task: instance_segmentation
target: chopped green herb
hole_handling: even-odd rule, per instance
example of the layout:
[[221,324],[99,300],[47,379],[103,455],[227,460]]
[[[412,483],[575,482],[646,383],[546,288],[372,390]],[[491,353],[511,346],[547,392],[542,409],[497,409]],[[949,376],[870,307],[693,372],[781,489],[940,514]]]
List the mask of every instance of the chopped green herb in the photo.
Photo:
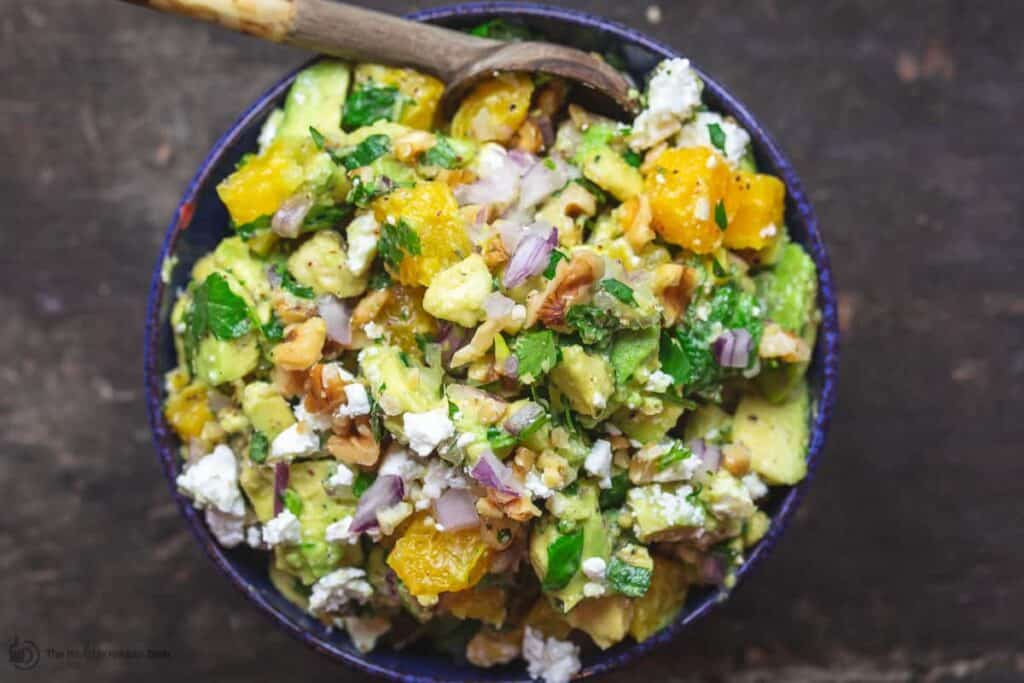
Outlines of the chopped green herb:
[[629,487],[629,481],[627,472],[622,472],[611,477],[611,488],[601,490],[599,496],[599,505],[602,510],[621,507],[625,503],[627,494]]
[[394,121],[399,117],[401,107],[406,98],[402,96],[397,87],[391,86],[383,86],[370,82],[365,82],[354,89],[344,103],[341,125],[346,132],[350,132],[358,128],[369,125],[380,120]]
[[349,218],[353,212],[353,207],[347,204],[342,206],[328,205],[317,205],[312,207],[307,214],[303,221],[302,232],[311,232],[333,228]]
[[192,360],[202,338],[210,332],[220,341],[239,338],[251,330],[252,323],[249,310],[245,300],[233,292],[222,274],[216,272],[211,274],[194,290],[192,302],[185,316],[186,332],[184,338],[187,357]]
[[543,589],[548,592],[563,588],[569,583],[579,570],[581,563],[584,535],[583,530],[580,529],[569,534],[561,536],[549,545],[547,552],[548,565],[546,574],[543,580]]
[[383,134],[375,134],[367,137],[350,152],[340,157],[341,164],[349,171],[368,165],[389,152],[391,148],[390,138]]
[[610,202],[610,196],[604,190],[588,179],[581,176],[573,181],[580,185],[595,197],[599,205],[600,204],[606,204]]
[[270,229],[272,220],[272,216],[268,214],[260,216],[249,222],[239,225],[234,226],[235,231],[243,240],[248,241],[258,232]]
[[457,167],[462,160],[447,137],[439,135],[434,146],[422,154],[420,158],[421,163],[426,166],[435,166],[447,169],[452,169]]
[[599,286],[621,302],[628,305],[637,305],[633,289],[615,278],[609,278],[600,281]]
[[412,368],[411,362],[408,355],[405,351],[399,351],[399,358],[404,366],[407,368]]
[[378,245],[378,251],[383,261],[393,268],[398,268],[406,256],[421,255],[421,241],[416,231],[403,220],[399,219],[397,223],[384,223]]
[[559,359],[559,353],[554,332],[550,330],[541,330],[520,334],[514,342],[514,352],[518,362],[518,377],[524,384],[532,384],[556,365]]
[[629,564],[613,556],[608,564],[606,575],[606,579],[612,590],[629,597],[638,598],[646,594],[650,586],[652,573],[650,569]]
[[511,23],[499,18],[490,20],[469,30],[471,35],[481,37],[515,42],[536,39],[539,35],[531,29],[521,25]]
[[318,149],[323,150],[325,145],[325,137],[319,130],[312,126],[310,126],[309,129],[310,136],[312,137],[314,143]]
[[613,332],[618,326],[617,320],[605,310],[592,304],[578,304],[570,307],[565,318],[566,322],[579,336],[583,344],[590,345],[599,345],[609,340]]
[[626,330],[616,335],[611,348],[609,359],[615,375],[616,384],[622,385],[631,378],[638,368],[653,354],[657,351],[659,342],[659,333],[657,325],[640,330]]
[[568,255],[557,249],[553,249],[549,257],[549,262],[543,273],[544,277],[549,280],[554,278],[557,270],[557,265],[560,260],[568,260]]
[[356,176],[352,181],[352,186],[346,197],[346,202],[354,205],[360,208],[366,208],[376,198],[386,193],[383,184],[378,182],[370,183],[364,182],[360,177]]
[[269,440],[261,431],[254,431],[251,438],[250,443],[249,456],[251,461],[258,464],[265,462],[269,449]]
[[550,170],[554,171],[558,168],[555,162],[551,157],[548,157],[543,160],[544,166]]
[[312,288],[299,284],[288,270],[285,265],[280,263],[275,267],[275,271],[281,279],[281,288],[299,298],[307,299],[311,299],[315,298],[315,293]]
[[301,515],[303,508],[303,502],[298,493],[289,488],[283,491],[282,498],[285,508],[290,511],[293,515],[297,516]]
[[715,209],[715,222],[719,229],[725,231],[728,225],[728,221],[723,200],[719,200],[716,204]]
[[[368,394],[368,398],[370,405],[370,414],[369,418],[371,430],[375,440],[379,445],[382,441],[385,434],[385,430],[383,422],[384,418],[383,412],[379,404],[372,394]],[[385,388],[385,384],[378,390],[382,393]]]
[[373,273],[369,279],[368,286],[369,290],[377,290],[386,289],[391,286],[392,282],[390,275],[384,270],[378,270]]
[[498,455],[502,455],[514,446],[517,442],[517,438],[504,430],[497,427],[492,426],[487,429],[486,437],[492,450]]
[[520,431],[519,436],[519,440],[521,441],[528,438],[534,434],[550,421],[549,415],[542,413],[532,422]]
[[637,152],[631,149],[628,149],[621,154],[629,165],[635,168],[639,168],[643,161],[643,157]]
[[660,455],[657,460],[656,465],[657,470],[661,471],[666,469],[677,463],[687,459],[693,456],[692,451],[687,447],[675,441],[668,450]]
[[375,474],[371,472],[359,471],[356,475],[351,488],[353,494],[357,499],[372,485],[376,478]]
[[448,415],[449,419],[453,419],[457,416],[459,412],[459,408],[457,404],[449,400],[448,403]]
[[728,273],[722,265],[716,258],[712,258],[712,270],[714,275],[719,278],[724,278],[728,277]]
[[261,326],[262,333],[266,340],[272,342],[278,342],[284,339],[284,330],[281,322],[273,312],[269,321]]
[[712,145],[724,153],[725,151],[726,139],[726,135],[721,126],[717,123],[711,123],[707,125],[710,141]]

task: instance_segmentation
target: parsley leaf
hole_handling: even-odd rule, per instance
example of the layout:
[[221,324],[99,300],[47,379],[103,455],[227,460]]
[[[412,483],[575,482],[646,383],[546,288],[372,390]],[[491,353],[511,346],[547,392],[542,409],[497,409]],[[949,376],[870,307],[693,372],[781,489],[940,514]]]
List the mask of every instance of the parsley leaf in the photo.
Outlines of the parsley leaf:
[[635,168],[639,168],[642,164],[643,158],[639,153],[631,149],[628,149],[621,154],[629,165]]
[[462,159],[456,151],[447,137],[438,135],[436,144],[421,155],[420,160],[423,165],[428,166],[435,166],[447,169],[452,169],[457,167],[461,163]]
[[486,437],[492,450],[500,457],[514,446],[517,442],[517,438],[511,434],[500,428],[492,426],[487,429]]
[[309,132],[311,137],[314,143],[318,149],[323,150],[325,145],[325,137],[319,130],[312,126],[309,126]]
[[553,249],[549,257],[549,261],[548,265],[543,272],[544,277],[549,280],[554,278],[557,270],[557,265],[560,260],[568,260],[567,255],[558,249]]
[[658,457],[656,464],[656,469],[660,471],[664,470],[679,462],[687,459],[693,456],[692,451],[687,447],[675,441],[669,449]]
[[373,472],[359,471],[356,475],[351,488],[352,494],[358,499],[373,483],[376,477]]
[[406,256],[415,256],[421,254],[421,241],[415,230],[400,218],[397,223],[385,223],[382,227],[378,245],[378,251],[384,263],[394,268],[398,268]]
[[615,591],[626,596],[636,598],[641,597],[646,594],[650,587],[652,571],[647,568],[629,564],[616,557],[612,557],[607,567],[606,578],[610,587]]
[[544,374],[552,370],[559,360],[559,353],[554,333],[548,329],[520,334],[514,342],[514,352],[518,362],[518,377],[525,384],[531,384],[535,382]]
[[213,272],[194,290],[192,304],[186,316],[187,333],[197,341],[208,333],[212,333],[217,339],[224,340],[235,339],[249,332],[251,328],[251,322],[246,301],[231,290],[229,284],[222,274]]
[[636,371],[658,348],[658,326],[652,326],[643,330],[625,331],[617,335],[614,341],[609,355],[609,359],[614,372],[616,382],[621,385],[631,378]]
[[311,299],[315,298],[315,291],[310,287],[304,286],[298,283],[283,264],[278,264],[275,268],[275,272],[281,279],[281,288],[299,298],[307,299]]
[[363,181],[360,177],[356,176],[352,181],[352,186],[346,197],[346,202],[354,205],[360,208],[366,208],[377,197],[386,193],[386,191],[381,183],[376,183],[369,184]]
[[570,307],[565,319],[567,324],[577,333],[584,344],[591,345],[599,345],[607,341],[618,324],[615,318],[602,308],[591,304],[579,304]]
[[303,507],[303,502],[299,494],[292,489],[288,488],[283,491],[282,498],[285,508],[290,511],[293,515],[297,516],[301,515]]
[[380,270],[375,272],[369,277],[368,289],[375,290],[385,289],[391,286],[392,283],[390,275],[384,270]]
[[384,419],[384,413],[376,399],[373,397],[372,393],[368,393],[368,398],[370,405],[370,414],[369,419],[371,430],[376,443],[380,444],[385,436]]
[[272,313],[271,318],[267,323],[261,326],[261,331],[264,337],[269,341],[274,342],[278,342],[284,340],[284,330],[281,321],[277,318],[276,314]]
[[631,288],[615,278],[609,278],[600,281],[599,286],[621,302],[628,305],[637,305],[632,288]]
[[726,135],[724,131],[718,123],[711,123],[707,125],[710,141],[712,145],[724,153],[725,151],[726,139]]
[[245,242],[253,237],[255,233],[269,229],[272,221],[272,215],[267,214],[260,216],[249,222],[239,225],[233,226],[236,232]]
[[375,134],[367,137],[351,151],[341,156],[340,161],[345,168],[350,171],[370,164],[390,151],[391,147],[390,138],[383,134]]
[[628,474],[625,471],[615,475],[611,479],[611,487],[607,489],[602,489],[599,494],[599,505],[602,510],[621,507],[625,502],[629,486]]
[[347,98],[344,104],[341,125],[346,132],[350,132],[358,128],[369,125],[380,120],[394,121],[398,118],[401,106],[407,98],[401,95],[397,87],[378,85],[372,82],[366,82],[357,86]]
[[265,462],[269,449],[269,440],[261,431],[254,431],[252,435],[250,443],[249,456],[251,461],[258,464]]
[[332,205],[316,205],[311,208],[304,219],[301,231],[310,232],[333,228],[350,217],[353,212],[353,207],[349,205],[338,206]]
[[728,221],[723,200],[719,200],[716,204],[714,212],[715,222],[719,229],[725,231],[728,225]]
[[543,580],[543,590],[548,591],[558,590],[566,586],[580,569],[582,556],[584,535],[583,530],[580,529],[572,533],[561,536],[549,545],[547,551],[548,566],[546,574]]

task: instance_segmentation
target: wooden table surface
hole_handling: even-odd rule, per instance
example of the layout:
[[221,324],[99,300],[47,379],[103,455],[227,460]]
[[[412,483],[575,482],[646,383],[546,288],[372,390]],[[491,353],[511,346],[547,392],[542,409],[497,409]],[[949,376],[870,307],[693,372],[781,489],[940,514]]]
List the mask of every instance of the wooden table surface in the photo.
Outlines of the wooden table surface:
[[[1024,265],[1021,177],[1024,99],[1024,3],[992,2],[662,1],[659,13],[645,0],[563,2],[609,16],[674,44],[733,90],[773,132],[801,173],[825,229],[840,290],[845,331],[839,403],[823,463],[805,504],[776,552],[728,602],[664,651],[604,680],[687,681],[1024,681],[1024,447],[1024,289],[1016,278]],[[0,681],[356,681],[364,678],[332,664],[277,630],[220,576],[186,531],[154,460],[142,402],[140,353],[145,293],[165,226],[186,183],[216,138],[262,89],[305,58],[303,54],[108,0],[0,1],[0,402],[0,587],[0,624],[7,639],[34,640],[43,654],[37,669],[18,673],[0,653]],[[150,647],[167,651],[161,659],[129,658],[112,650]],[[441,3],[392,1],[372,4],[397,12]]]

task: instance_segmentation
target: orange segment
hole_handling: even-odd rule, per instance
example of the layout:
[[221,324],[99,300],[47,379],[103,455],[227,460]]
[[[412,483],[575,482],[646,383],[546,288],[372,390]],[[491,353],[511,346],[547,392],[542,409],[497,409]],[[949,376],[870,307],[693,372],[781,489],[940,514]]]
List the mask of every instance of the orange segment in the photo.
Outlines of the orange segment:
[[451,131],[454,137],[474,140],[478,142],[508,142],[527,118],[534,87],[532,79],[527,75],[515,73],[504,73],[479,83],[462,102],[452,120]]
[[710,253],[722,243],[723,231],[716,222],[716,208],[720,202],[724,204],[729,186],[730,169],[727,163],[718,153],[703,147],[668,149],[655,160],[645,179],[645,191],[650,200],[654,227],[665,241],[684,247],[696,253]]
[[460,619],[475,619],[492,625],[499,628],[503,625],[507,614],[507,595],[505,590],[496,586],[483,586],[477,585],[470,589],[452,593],[446,594],[443,600],[444,607],[454,616]]
[[411,593],[418,598],[432,598],[443,592],[461,591],[476,585],[484,575],[490,564],[490,551],[475,528],[454,532],[438,531],[435,525],[426,520],[427,514],[420,514],[412,521],[387,558],[387,562]]
[[217,192],[236,224],[244,224],[262,216],[274,214],[282,203],[296,192],[303,182],[304,174],[299,148],[282,140],[274,143],[257,156],[250,159],[218,185]]
[[356,84],[368,81],[395,87],[407,98],[408,103],[403,107],[398,123],[422,130],[432,130],[441,96],[444,90],[444,83],[433,77],[408,68],[395,68],[373,64],[361,64],[356,68],[355,77]]
[[731,249],[761,249],[777,240],[782,232],[785,191],[785,185],[777,178],[770,175],[736,171],[731,176],[728,199],[731,216],[724,238],[724,245]]
[[207,388],[201,384],[191,384],[169,398],[166,403],[165,410],[166,417],[171,426],[183,440],[199,437],[205,424],[214,418],[208,406],[207,399]]

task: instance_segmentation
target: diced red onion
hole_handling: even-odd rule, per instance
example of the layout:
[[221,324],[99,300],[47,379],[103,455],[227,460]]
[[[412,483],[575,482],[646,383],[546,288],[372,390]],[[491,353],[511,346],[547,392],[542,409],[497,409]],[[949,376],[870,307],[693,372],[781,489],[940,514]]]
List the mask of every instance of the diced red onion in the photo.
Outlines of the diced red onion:
[[272,289],[279,289],[282,284],[282,277],[274,266],[268,266],[266,269],[266,273],[268,281]]
[[510,378],[518,378],[518,358],[514,355],[509,355],[503,363],[499,371],[503,376]]
[[286,238],[295,238],[300,232],[304,221],[313,204],[313,198],[301,193],[285,200],[274,214],[271,221],[271,228],[274,233]]
[[522,483],[517,478],[512,470],[504,465],[494,454],[490,449],[485,449],[479,459],[470,472],[471,476],[486,487],[494,489],[498,492],[514,496],[522,495],[523,489]]
[[522,180],[517,208],[522,210],[533,207],[566,185],[573,177],[578,176],[579,172],[562,160],[551,156],[548,161],[555,167],[550,169],[548,162],[541,162],[534,165],[527,173]]
[[718,447],[707,443],[702,439],[696,439],[691,441],[688,445],[691,451],[702,460],[705,468],[711,473],[718,470],[721,460],[721,452]]
[[495,147],[485,147],[480,154],[487,156],[478,161],[480,177],[476,182],[457,186],[453,192],[460,206],[475,204],[510,204],[515,198],[518,190],[521,171],[516,162],[502,149]]
[[484,302],[484,308],[488,319],[492,320],[496,320],[504,318],[510,315],[514,309],[515,303],[512,299],[498,292],[492,292],[486,298]]
[[514,252],[522,240],[531,235],[537,236],[545,239],[549,237],[552,226],[544,220],[526,223],[519,221],[504,219],[495,224],[506,251],[510,254]]
[[526,175],[538,162],[537,157],[525,151],[517,149],[508,150],[507,156],[508,160],[518,169],[520,177]]
[[434,503],[434,513],[436,521],[445,531],[456,531],[473,527],[479,526],[479,518],[476,508],[476,498],[466,489],[460,489],[450,488],[441,495]]
[[558,243],[558,233],[556,228],[552,228],[545,239],[533,233],[521,240],[504,271],[502,278],[503,287],[510,288],[516,287],[527,279],[541,272],[547,267],[551,253]]
[[274,476],[273,499],[273,508],[275,516],[281,513],[284,507],[283,502],[284,491],[288,488],[290,476],[290,469],[288,463],[284,462],[279,462],[275,464]]
[[505,421],[504,426],[507,431],[513,435],[517,435],[531,425],[545,413],[543,407],[536,403],[528,402],[519,409]]
[[351,344],[351,322],[352,308],[348,302],[329,294],[319,297],[316,301],[319,315],[325,321],[327,337],[333,341],[343,345]]
[[393,506],[402,501],[405,491],[404,482],[399,475],[386,474],[378,476],[372,485],[364,491],[359,500],[349,528],[351,533],[358,534],[378,526],[377,511]]
[[469,337],[468,330],[460,326],[450,323],[444,323],[439,330],[437,341],[441,348],[442,356],[442,361],[445,366],[450,365],[452,357],[458,350],[464,346]]
[[738,328],[724,331],[713,343],[713,349],[716,359],[720,366],[730,368],[746,368],[749,362],[752,344],[752,337],[749,331],[743,328]]

